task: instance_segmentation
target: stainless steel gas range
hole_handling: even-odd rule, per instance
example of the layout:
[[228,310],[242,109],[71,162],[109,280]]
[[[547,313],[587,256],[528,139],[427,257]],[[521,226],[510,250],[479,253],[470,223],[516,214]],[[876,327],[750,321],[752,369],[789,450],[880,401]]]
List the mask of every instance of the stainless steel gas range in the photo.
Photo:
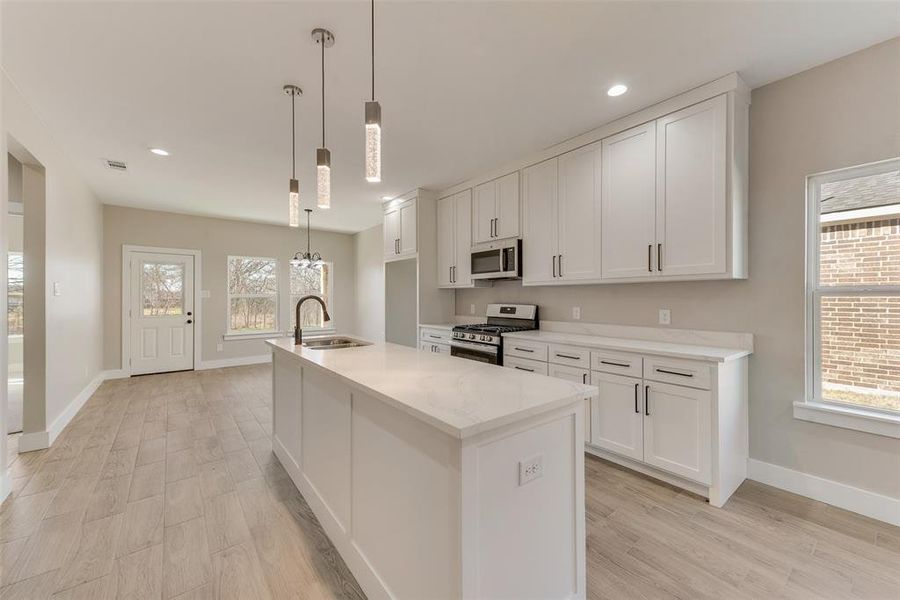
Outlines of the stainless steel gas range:
[[503,365],[503,333],[539,329],[538,310],[537,305],[489,304],[486,313],[487,321],[481,324],[453,326],[451,344],[451,355],[497,365]]

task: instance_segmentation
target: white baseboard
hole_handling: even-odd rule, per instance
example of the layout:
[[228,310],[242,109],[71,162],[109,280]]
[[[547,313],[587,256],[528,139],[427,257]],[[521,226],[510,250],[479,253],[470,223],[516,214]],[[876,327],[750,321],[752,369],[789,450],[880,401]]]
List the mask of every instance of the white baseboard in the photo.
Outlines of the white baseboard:
[[246,357],[242,357],[223,359],[208,361],[200,361],[195,370],[205,370],[241,366],[268,363],[272,360],[270,352],[269,354]]
[[18,452],[21,453],[49,448],[50,444],[50,436],[49,431],[45,430],[41,431],[24,433],[19,437],[18,446]]
[[111,370],[106,370],[101,373],[104,381],[109,380],[126,378],[131,377],[129,373],[123,369],[113,369]]
[[887,496],[845,484],[750,458],[748,462],[749,472],[748,477],[753,480],[879,520],[895,525],[900,527],[900,499]]

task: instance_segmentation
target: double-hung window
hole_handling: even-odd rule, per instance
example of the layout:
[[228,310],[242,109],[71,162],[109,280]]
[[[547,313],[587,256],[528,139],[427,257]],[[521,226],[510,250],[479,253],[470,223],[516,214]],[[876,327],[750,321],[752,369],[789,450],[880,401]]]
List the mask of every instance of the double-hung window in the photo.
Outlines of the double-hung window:
[[807,203],[807,401],[795,403],[795,417],[900,438],[900,159],[893,159],[808,177]]
[[233,335],[261,333],[272,333],[278,331],[278,292],[277,259],[262,257],[228,256],[227,306],[227,334]]
[[[296,303],[302,296],[313,295],[322,298],[332,315],[334,314],[332,305],[333,291],[333,264],[325,262],[319,265],[301,266],[297,264],[290,264],[290,321],[292,330],[296,323]],[[307,301],[301,308],[301,326],[305,329],[334,329],[334,324],[331,320],[325,323],[320,305],[313,301]]]

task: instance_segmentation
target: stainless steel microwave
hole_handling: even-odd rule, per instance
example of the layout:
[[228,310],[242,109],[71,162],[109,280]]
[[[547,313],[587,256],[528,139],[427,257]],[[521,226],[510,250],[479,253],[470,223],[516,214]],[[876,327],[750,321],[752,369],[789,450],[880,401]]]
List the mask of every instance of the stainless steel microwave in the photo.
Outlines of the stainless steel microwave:
[[520,239],[515,239],[498,242],[493,242],[471,249],[471,277],[475,280],[498,279],[516,279],[521,278],[522,271],[521,264],[521,253],[522,243]]

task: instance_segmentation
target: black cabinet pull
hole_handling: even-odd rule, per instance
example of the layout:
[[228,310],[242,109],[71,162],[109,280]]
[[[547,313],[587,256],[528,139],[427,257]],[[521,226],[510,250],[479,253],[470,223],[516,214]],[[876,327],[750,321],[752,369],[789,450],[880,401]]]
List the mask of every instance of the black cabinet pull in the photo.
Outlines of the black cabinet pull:
[[587,373],[584,373],[583,376],[583,384],[587,384]]
[[625,368],[630,367],[630,364],[626,363],[620,363],[611,361],[601,360],[601,364],[616,366]]
[[514,366],[515,369],[521,370],[529,372],[534,372],[534,369],[531,369],[518,366]]
[[649,395],[650,385],[646,385],[645,388],[645,414],[646,416],[650,416],[649,407]]
[[561,278],[563,277],[562,262],[563,254],[559,254],[557,259],[558,263],[558,269],[559,277]]
[[661,249],[662,245],[660,242],[657,246],[657,269],[660,271],[664,270],[663,269],[662,264]]
[[656,372],[666,374],[679,376],[686,377],[692,377],[695,376],[691,373],[678,372],[659,368],[655,368]]
[[640,383],[635,383],[634,386],[634,410],[636,414],[640,414],[639,403],[639,391]]
[[430,337],[433,339],[442,339],[440,338],[442,337],[438,336],[432,334],[429,334],[429,338]]
[[648,244],[648,253],[647,257],[648,263],[648,272],[652,272],[653,271],[652,266],[652,244]]
[[531,353],[535,353],[533,349],[522,348],[518,347],[514,347],[515,350],[520,351]]
[[579,360],[580,358],[579,356],[575,356],[563,354],[555,353],[556,357],[563,358],[575,360]]
[[552,275],[555,279],[557,277],[556,270],[556,256],[555,254],[552,258]]

